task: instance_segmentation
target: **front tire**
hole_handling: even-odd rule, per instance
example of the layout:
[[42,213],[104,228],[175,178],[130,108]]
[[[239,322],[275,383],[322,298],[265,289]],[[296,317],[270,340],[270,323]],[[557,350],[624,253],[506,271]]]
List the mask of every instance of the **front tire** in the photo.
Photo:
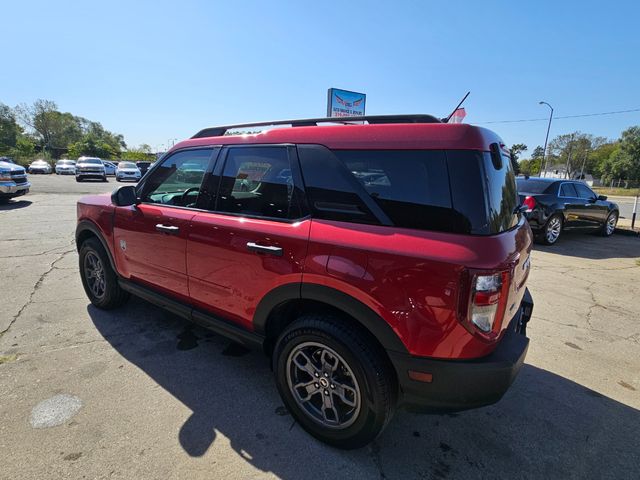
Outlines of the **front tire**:
[[278,389],[285,404],[299,424],[309,433],[321,441],[339,448],[350,449],[363,447],[375,439],[382,431],[392,416],[396,405],[398,388],[394,372],[383,349],[370,338],[367,332],[343,319],[323,314],[313,314],[303,316],[287,327],[278,340],[273,355],[274,372]]
[[107,310],[122,306],[129,298],[129,293],[123,290],[118,283],[117,276],[110,264],[108,255],[100,242],[97,238],[90,238],[82,243],[79,253],[79,265],[81,278],[83,286],[88,297],[93,305],[101,309]]
[[609,213],[605,222],[600,232],[602,236],[607,237],[611,236],[615,231],[618,219],[618,215],[616,211]]
[[82,177],[78,176],[75,177],[76,181],[76,182],[80,182],[82,181]]

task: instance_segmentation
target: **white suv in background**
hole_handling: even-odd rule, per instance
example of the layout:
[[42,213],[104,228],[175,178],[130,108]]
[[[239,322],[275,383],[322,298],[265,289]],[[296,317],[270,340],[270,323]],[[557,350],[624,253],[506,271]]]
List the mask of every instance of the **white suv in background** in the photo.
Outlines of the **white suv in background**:
[[99,178],[106,183],[107,179],[105,167],[101,159],[97,157],[86,157],[84,156],[79,158],[76,164],[76,170],[75,174],[77,183],[89,178]]

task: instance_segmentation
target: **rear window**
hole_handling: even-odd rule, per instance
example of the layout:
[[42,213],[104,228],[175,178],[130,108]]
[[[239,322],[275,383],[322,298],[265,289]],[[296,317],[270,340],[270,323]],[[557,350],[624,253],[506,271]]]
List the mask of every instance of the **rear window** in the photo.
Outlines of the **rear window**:
[[531,193],[538,194],[549,193],[548,189],[554,184],[548,181],[533,179],[517,178],[517,187],[519,192],[524,193]]
[[506,231],[517,224],[518,218],[514,212],[518,203],[515,179],[510,161],[492,162],[490,154],[477,151],[461,150],[331,150],[319,145],[298,145],[298,151],[306,190],[314,216],[322,219],[456,233],[487,235]]

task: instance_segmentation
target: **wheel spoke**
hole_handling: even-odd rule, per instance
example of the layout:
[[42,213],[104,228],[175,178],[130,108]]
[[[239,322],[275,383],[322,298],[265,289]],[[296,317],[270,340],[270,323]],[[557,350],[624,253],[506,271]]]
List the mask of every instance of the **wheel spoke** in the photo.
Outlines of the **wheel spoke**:
[[333,392],[335,394],[340,398],[342,402],[351,407],[356,407],[357,403],[357,394],[356,390],[352,387],[336,381],[332,380]]
[[[300,369],[304,371],[311,376],[314,377],[318,372],[308,355],[301,350],[296,353],[293,359],[294,364]],[[300,360],[301,357],[304,361],[304,364]]]
[[337,368],[339,364],[338,359],[333,356],[330,352],[325,349],[322,352],[320,357],[322,366],[325,373],[334,373]]
[[[340,424],[340,418],[337,410],[334,405],[331,393],[325,394],[323,392],[322,399],[323,399],[322,412],[324,419],[327,423]],[[327,416],[327,411],[330,411],[333,415],[332,419]]]
[[[314,379],[312,381],[304,383],[305,382],[294,385],[294,389],[302,402],[308,402],[314,394],[317,394],[320,390],[319,386]],[[306,395],[304,396],[300,395],[300,389],[304,389]]]

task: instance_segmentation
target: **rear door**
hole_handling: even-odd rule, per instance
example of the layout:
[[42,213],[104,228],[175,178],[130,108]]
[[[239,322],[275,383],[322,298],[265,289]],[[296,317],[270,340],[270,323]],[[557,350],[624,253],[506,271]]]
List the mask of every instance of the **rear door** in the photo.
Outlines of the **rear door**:
[[[138,205],[116,208],[114,222],[114,242],[118,269],[124,276],[177,297],[182,300],[188,300],[188,285],[186,271],[186,244],[191,220],[196,212],[197,202],[202,200],[200,196],[200,189],[204,174],[214,160],[216,151],[212,148],[181,150],[163,159],[162,164],[151,173],[140,186],[139,195],[142,201]],[[198,173],[194,173],[194,165],[200,165]],[[184,175],[185,165],[189,170],[189,175]]]
[[198,211],[191,220],[192,225],[187,244],[187,268],[191,301],[196,307],[232,320],[250,330],[257,305],[267,292],[281,285],[301,283],[311,221],[305,212],[301,180],[295,148],[291,146],[274,145],[269,146],[234,146],[223,149],[222,160],[207,182],[212,198],[207,211]]

